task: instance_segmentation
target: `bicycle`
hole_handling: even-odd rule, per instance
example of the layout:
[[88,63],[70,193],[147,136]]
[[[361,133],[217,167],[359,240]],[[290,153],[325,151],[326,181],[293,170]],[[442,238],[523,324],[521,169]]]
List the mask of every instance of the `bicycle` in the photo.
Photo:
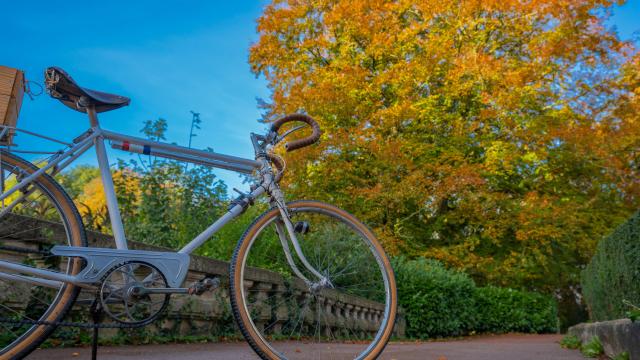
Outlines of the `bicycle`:
[[[397,298],[394,274],[387,256],[371,230],[348,212],[322,202],[306,200],[287,202],[278,184],[285,170],[284,160],[272,150],[291,134],[310,126],[311,135],[284,144],[288,152],[314,144],[321,135],[319,124],[307,114],[293,114],[276,120],[265,135],[249,134],[256,154],[253,160],[148,140],[111,132],[100,127],[97,114],[128,105],[131,99],[80,87],[63,69],[52,67],[45,71],[46,88],[50,95],[72,109],[87,114],[91,127],[69,143],[14,127],[0,126],[0,140],[9,133],[24,132],[66,145],[39,167],[19,157],[9,142],[0,148],[0,322],[3,332],[0,336],[0,360],[22,358],[39,346],[61,324],[82,289],[95,296],[94,306],[100,306],[110,318],[123,327],[145,326],[154,321],[166,308],[172,294],[189,294],[196,296],[217,286],[216,279],[206,278],[188,287],[182,287],[189,267],[190,254],[221,228],[242,213],[261,196],[267,196],[271,207],[253,222],[239,240],[230,263],[229,282],[232,311],[241,333],[256,353],[263,359],[330,358],[374,359],[382,352],[392,333],[396,316]],[[232,201],[227,212],[177,252],[132,250],[128,249],[104,142],[109,141],[112,148],[249,174],[255,179],[248,193],[242,193]],[[95,147],[116,249],[89,247],[82,219],[73,202],[53,177],[92,147]],[[277,274],[280,284],[265,295],[252,287],[256,276],[254,267],[266,268]],[[366,306],[378,307],[378,313],[356,312]],[[299,123],[295,126],[283,131],[287,123]],[[27,236],[24,242],[15,239]],[[342,309],[334,304],[345,304]]]

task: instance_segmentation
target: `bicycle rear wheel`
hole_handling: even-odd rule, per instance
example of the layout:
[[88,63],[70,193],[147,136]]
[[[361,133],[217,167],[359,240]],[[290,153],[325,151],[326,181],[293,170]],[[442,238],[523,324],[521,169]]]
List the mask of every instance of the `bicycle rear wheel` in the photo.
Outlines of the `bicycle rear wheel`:
[[[81,269],[83,261],[78,258],[64,258],[51,256],[47,251],[55,245],[86,247],[87,243],[82,221],[72,201],[59,185],[49,175],[42,175],[26,187],[0,202],[0,260],[28,265],[39,268],[58,271],[71,275],[77,274]],[[29,322],[45,321],[54,323],[63,319],[77,297],[79,290],[77,286],[61,283],[56,287],[36,285],[18,279],[19,274],[9,274],[0,270],[0,360],[20,359],[26,356],[38,346],[55,330],[55,326],[34,324]],[[38,170],[36,166],[4,150],[0,150],[0,194],[20,180]]]
[[[391,335],[395,321],[397,301],[395,279],[388,259],[372,232],[349,213],[330,205],[314,201],[296,201],[288,204],[291,220],[295,227],[302,252],[313,267],[330,281],[324,284],[301,264],[289,240],[292,255],[297,266],[312,283],[306,283],[296,276],[291,269],[276,230],[276,224],[282,221],[278,208],[271,209],[259,217],[247,230],[238,244],[231,263],[230,278],[232,309],[244,337],[262,359],[374,359],[382,352]],[[266,269],[276,273],[269,276],[253,268]]]

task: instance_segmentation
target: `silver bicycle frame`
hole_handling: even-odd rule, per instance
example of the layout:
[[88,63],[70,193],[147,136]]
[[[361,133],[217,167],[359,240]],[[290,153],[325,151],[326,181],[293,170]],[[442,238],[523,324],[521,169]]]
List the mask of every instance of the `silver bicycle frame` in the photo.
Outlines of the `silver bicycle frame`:
[[[0,194],[0,217],[10,210],[29,194],[24,194],[7,206],[4,205],[4,200],[50,170],[55,174],[59,172],[95,145],[97,158],[116,246],[116,250],[108,249],[82,248],[57,246],[52,249],[53,254],[82,257],[95,268],[90,276],[86,268],[78,275],[74,276],[0,260],[0,269],[28,275],[12,274],[0,272],[0,279],[22,281],[43,286],[57,288],[63,283],[71,283],[84,287],[90,287],[96,280],[96,274],[102,275],[111,264],[104,259],[109,257],[134,258],[141,256],[140,252],[128,250],[123,224],[121,218],[104,141],[110,141],[113,148],[235,171],[240,173],[249,174],[259,171],[263,181],[245,197],[254,199],[268,191],[274,197],[282,215],[285,229],[278,226],[278,233],[287,259],[293,271],[307,283],[311,283],[300,271],[293,260],[284,231],[288,232],[296,254],[308,270],[322,281],[326,281],[325,277],[310,265],[301,250],[284,204],[284,198],[273,178],[269,162],[252,133],[252,139],[256,153],[256,160],[248,159],[169,144],[156,142],[104,130],[99,125],[95,109],[86,108],[92,127],[76,138],[67,150],[55,157],[44,166],[30,175],[25,177],[10,189]],[[167,278],[172,280],[169,285],[175,288],[183,282],[189,262],[189,255],[225,225],[244,211],[246,204],[238,203],[185,246],[176,253],[147,252],[146,260],[167,272]],[[175,266],[165,266],[167,257],[176,261]],[[0,128],[1,132],[9,127]]]

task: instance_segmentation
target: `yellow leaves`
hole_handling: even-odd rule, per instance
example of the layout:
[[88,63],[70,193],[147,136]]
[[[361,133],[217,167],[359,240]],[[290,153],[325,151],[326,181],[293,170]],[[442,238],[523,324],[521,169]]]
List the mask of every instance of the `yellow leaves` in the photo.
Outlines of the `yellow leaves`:
[[88,218],[87,214],[93,219],[95,223],[89,225],[94,228],[99,228],[103,225],[102,221],[104,221],[106,212],[106,200],[104,193],[101,179],[97,177],[86,184],[82,192],[76,201],[80,204],[79,209],[80,213],[84,218]]
[[[91,224],[87,224],[90,228],[97,229],[104,231],[108,231],[107,223],[108,217],[107,207],[101,177],[95,177],[86,184],[79,196],[75,200],[78,206],[78,210],[85,220],[91,222]],[[140,197],[140,190],[138,178],[133,173],[129,172],[126,174],[121,171],[112,172],[114,183],[125,185],[127,192],[136,198]]]
[[596,14],[609,0],[553,0],[549,1],[479,0],[461,2],[400,0],[395,2],[372,0],[314,1],[288,1],[269,6],[259,21],[260,38],[250,51],[253,69],[266,77],[272,90],[273,115],[303,110],[320,119],[325,134],[319,146],[287,155],[289,172],[285,180],[295,196],[329,199],[352,211],[374,227],[390,250],[418,255],[431,255],[493,281],[510,281],[517,285],[544,282],[552,271],[574,272],[593,247],[593,238],[609,225],[591,225],[593,217],[609,219],[611,214],[637,207],[640,196],[636,155],[628,150],[640,147],[640,56],[622,68],[619,79],[614,65],[632,51],[604,29]]
[[501,141],[493,141],[487,148],[485,158],[485,167],[489,172],[501,175],[509,175],[514,170],[513,156],[516,151],[515,147],[513,144]]

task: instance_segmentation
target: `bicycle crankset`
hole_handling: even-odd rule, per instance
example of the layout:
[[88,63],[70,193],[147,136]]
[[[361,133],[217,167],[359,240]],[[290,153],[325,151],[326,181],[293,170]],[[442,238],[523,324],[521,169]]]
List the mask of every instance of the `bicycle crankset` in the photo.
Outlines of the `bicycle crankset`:
[[100,289],[99,298],[104,312],[113,319],[121,323],[132,324],[150,323],[162,313],[168,305],[170,294],[163,292],[154,292],[153,289],[167,289],[168,285],[166,278],[155,266],[144,262],[136,261],[129,261],[116,266],[109,271],[104,278]]

